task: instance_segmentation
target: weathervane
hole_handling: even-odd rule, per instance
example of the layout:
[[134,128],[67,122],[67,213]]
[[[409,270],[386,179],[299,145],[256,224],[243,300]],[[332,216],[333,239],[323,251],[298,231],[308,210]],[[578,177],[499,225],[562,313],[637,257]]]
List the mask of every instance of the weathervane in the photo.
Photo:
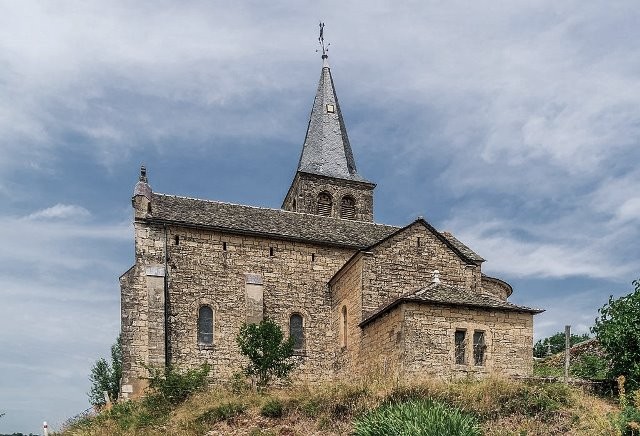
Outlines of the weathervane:
[[[328,43],[325,47],[324,38],[324,28],[325,24],[322,22],[320,22],[319,27],[320,31],[318,40],[320,45],[322,49],[322,58],[324,59],[328,57],[327,53],[330,43]],[[318,51],[317,49],[316,52]]]

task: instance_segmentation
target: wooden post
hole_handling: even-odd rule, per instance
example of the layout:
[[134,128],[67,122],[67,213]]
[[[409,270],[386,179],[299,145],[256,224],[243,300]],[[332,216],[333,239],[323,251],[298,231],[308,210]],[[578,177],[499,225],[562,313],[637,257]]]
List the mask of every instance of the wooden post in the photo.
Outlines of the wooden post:
[[565,325],[565,351],[564,374],[564,383],[568,383],[569,376],[570,356],[570,345],[571,329],[571,325]]

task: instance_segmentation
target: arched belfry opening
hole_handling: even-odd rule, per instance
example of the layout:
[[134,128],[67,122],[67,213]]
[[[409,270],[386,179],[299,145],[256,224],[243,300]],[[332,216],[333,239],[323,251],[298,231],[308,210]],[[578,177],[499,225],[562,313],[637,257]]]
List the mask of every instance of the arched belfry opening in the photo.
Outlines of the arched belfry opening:
[[322,192],[318,195],[317,202],[317,214],[323,216],[332,216],[333,202],[332,198],[330,194],[326,192]]

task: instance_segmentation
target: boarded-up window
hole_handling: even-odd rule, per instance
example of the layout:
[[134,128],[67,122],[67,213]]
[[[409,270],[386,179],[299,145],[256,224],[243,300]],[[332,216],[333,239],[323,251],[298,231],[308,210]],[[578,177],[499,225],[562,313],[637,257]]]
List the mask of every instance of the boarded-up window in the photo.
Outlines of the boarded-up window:
[[324,216],[332,216],[332,198],[328,193],[324,192],[318,195],[317,206],[317,214]]
[[486,348],[485,339],[485,335],[484,331],[475,331],[473,337],[473,344],[474,364],[477,366],[483,366],[485,362],[485,352]]
[[289,329],[290,336],[294,341],[294,350],[299,351],[304,348],[304,342],[303,319],[300,314],[292,314],[290,318]]
[[213,311],[211,307],[207,306],[201,306],[199,310],[198,317],[198,344],[213,344]]
[[455,330],[455,363],[458,364],[462,364],[462,365],[466,363],[465,350],[465,342],[466,331],[462,330]]
[[341,205],[341,210],[340,217],[346,219],[355,219],[355,201],[351,196],[346,196],[342,198]]

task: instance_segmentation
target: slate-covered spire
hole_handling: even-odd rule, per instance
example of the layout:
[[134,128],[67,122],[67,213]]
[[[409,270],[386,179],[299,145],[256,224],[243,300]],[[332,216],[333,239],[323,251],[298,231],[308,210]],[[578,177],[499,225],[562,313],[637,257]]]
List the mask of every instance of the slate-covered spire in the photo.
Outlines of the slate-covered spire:
[[298,167],[298,171],[343,179],[366,182],[357,172],[352,150],[350,145],[328,62],[328,57],[326,53],[322,55],[323,63],[321,76],[311,112],[307,131]]

